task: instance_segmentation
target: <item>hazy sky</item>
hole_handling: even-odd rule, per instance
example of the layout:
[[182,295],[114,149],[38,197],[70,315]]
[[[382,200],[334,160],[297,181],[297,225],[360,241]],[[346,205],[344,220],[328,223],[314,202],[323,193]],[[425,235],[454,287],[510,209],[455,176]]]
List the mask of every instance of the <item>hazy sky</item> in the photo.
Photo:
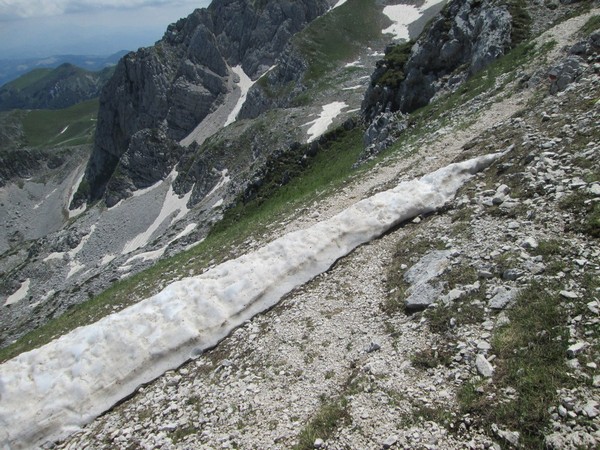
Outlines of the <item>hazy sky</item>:
[[122,50],[134,50],[139,47],[151,45],[162,37],[167,25],[191,13],[194,9],[208,6],[211,0],[0,0],[0,59],[27,57],[42,57],[60,54],[106,55]]

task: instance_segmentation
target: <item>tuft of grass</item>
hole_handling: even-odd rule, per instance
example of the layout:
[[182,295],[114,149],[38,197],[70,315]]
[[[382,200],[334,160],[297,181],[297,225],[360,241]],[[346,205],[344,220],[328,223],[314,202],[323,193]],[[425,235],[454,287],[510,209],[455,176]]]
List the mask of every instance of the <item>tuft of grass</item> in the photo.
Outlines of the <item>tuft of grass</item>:
[[379,85],[393,88],[397,88],[400,84],[405,79],[406,75],[404,71],[404,67],[410,56],[413,44],[412,40],[386,49],[386,53],[382,61],[382,63],[386,68],[385,72],[376,80],[372,83],[375,85],[379,84]]
[[351,418],[347,410],[347,400],[343,399],[333,401],[322,404],[320,408],[310,421],[304,428],[299,435],[297,444],[293,447],[293,450],[313,450],[315,440],[319,438],[325,440],[330,437],[335,430],[341,425],[350,422]]
[[568,342],[566,330],[567,318],[562,310],[557,286],[532,283],[529,287],[523,290],[517,298],[515,306],[509,311],[510,324],[496,331],[492,341],[493,350],[497,357],[495,361],[496,369],[493,388],[498,392],[504,388],[512,388],[516,390],[516,398],[500,403],[477,392],[474,385],[465,385],[460,392],[459,401],[463,413],[470,413],[488,427],[495,423],[502,427],[521,432],[523,448],[543,448],[544,433],[549,422],[548,407],[557,401],[557,390],[569,384],[565,361],[566,348]]
[[433,368],[437,367],[441,365],[444,366],[449,367],[452,361],[452,355],[449,351],[445,350],[439,350],[425,349],[427,350],[420,351],[414,354],[411,360],[414,367],[425,369]]
[[572,213],[574,219],[566,228],[572,231],[585,234],[595,238],[600,238],[600,203],[593,201],[593,196],[582,191],[577,191],[568,195],[559,202],[559,207],[564,210]]
[[583,25],[580,31],[584,36],[589,36],[594,32],[598,30],[600,30],[600,15],[594,15]]
[[482,323],[484,316],[484,312],[483,307],[466,302],[464,299],[450,305],[439,305],[434,308],[429,308],[423,313],[428,320],[428,325],[430,330],[435,333],[446,333],[451,330],[450,323],[451,319],[455,318],[457,328],[463,325]]
[[195,427],[191,426],[182,427],[178,428],[174,431],[168,433],[168,435],[171,439],[174,445],[184,440],[187,436],[192,435],[197,433],[199,431]]

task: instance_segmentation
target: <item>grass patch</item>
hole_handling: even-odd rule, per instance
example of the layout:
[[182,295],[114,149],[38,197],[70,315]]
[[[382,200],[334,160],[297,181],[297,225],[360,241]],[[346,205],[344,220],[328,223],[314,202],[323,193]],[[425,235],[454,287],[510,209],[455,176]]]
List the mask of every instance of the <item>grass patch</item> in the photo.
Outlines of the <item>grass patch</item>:
[[583,25],[580,31],[584,36],[589,36],[594,32],[600,29],[600,15],[594,15]]
[[555,275],[565,270],[567,266],[565,262],[564,258],[568,256],[571,250],[568,242],[554,239],[540,241],[537,248],[532,250],[532,254],[544,257],[546,268],[546,273],[550,275]]
[[233,228],[243,226],[239,220],[245,221],[247,226],[254,228],[257,221],[266,225],[273,216],[288,211],[292,211],[294,206],[313,198],[320,189],[334,186],[348,177],[353,171],[352,166],[362,150],[362,132],[358,128],[348,131],[339,128],[327,134],[330,139],[316,153],[312,153],[305,145],[293,151],[272,157],[266,164],[267,170],[258,186],[250,187],[237,204],[226,212],[223,220],[215,226],[213,234],[217,234]]
[[[304,77],[304,82],[311,83],[318,81],[326,74],[344,61],[349,61],[361,51],[364,43],[380,38],[383,24],[386,19],[376,2],[360,0],[348,0],[345,4],[322,16],[309,24],[304,31],[292,38],[292,42],[302,53],[309,65]],[[360,17],[360,26],[356,25],[357,17]]]
[[43,79],[47,76],[54,71],[54,69],[48,68],[42,68],[40,69],[35,69],[20,76],[16,79],[8,83],[7,83],[2,87],[7,88],[11,88],[17,90],[22,90]]
[[344,398],[322,404],[320,408],[308,424],[304,428],[299,435],[298,442],[293,448],[293,450],[312,450],[316,439],[320,438],[326,441],[340,425],[350,422],[351,418],[347,410],[347,401]]
[[455,327],[459,327],[463,325],[481,323],[484,317],[484,311],[482,306],[464,302],[464,300],[447,305],[437,305],[436,307],[425,310],[424,314],[428,321],[428,326],[431,331],[435,333],[447,333],[451,328],[451,319],[455,320]]
[[96,119],[99,106],[98,99],[86,101],[65,109],[55,110],[30,110],[23,118],[23,126],[25,142],[31,146],[37,147],[41,146],[78,145],[92,143],[96,126]]
[[412,47],[414,43],[410,41],[386,49],[386,53],[381,63],[386,66],[386,71],[372,84],[393,88],[397,88],[400,84],[405,79],[406,75],[404,71],[404,67],[410,56]]
[[600,238],[600,202],[594,201],[593,196],[582,191],[577,191],[568,195],[560,201],[559,206],[561,209],[569,212],[573,215],[573,221],[566,226],[566,230],[586,234],[595,238]]
[[492,342],[493,350],[497,356],[493,389],[499,392],[504,388],[513,388],[516,392],[514,398],[501,402],[492,400],[476,391],[473,385],[464,386],[459,396],[462,412],[471,414],[489,427],[496,422],[500,427],[520,432],[522,448],[543,448],[544,433],[549,423],[548,407],[557,401],[557,390],[569,382],[566,370],[565,357],[568,340],[565,326],[567,318],[561,308],[561,302],[557,286],[534,283],[520,293],[513,308],[508,312],[511,323],[495,332]]

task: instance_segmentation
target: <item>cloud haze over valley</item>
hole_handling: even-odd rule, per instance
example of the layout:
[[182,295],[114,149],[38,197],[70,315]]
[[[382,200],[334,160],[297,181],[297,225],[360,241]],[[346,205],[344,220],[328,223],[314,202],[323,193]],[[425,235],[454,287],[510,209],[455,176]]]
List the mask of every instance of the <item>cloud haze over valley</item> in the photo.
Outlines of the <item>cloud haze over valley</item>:
[[50,56],[57,54],[110,54],[124,49],[131,50],[150,45],[161,38],[167,25],[191,13],[194,9],[208,6],[211,0],[181,0],[177,1],[157,0],[103,0],[99,1],[79,0],[62,0],[58,1],[36,0],[0,0],[0,59],[9,59]]

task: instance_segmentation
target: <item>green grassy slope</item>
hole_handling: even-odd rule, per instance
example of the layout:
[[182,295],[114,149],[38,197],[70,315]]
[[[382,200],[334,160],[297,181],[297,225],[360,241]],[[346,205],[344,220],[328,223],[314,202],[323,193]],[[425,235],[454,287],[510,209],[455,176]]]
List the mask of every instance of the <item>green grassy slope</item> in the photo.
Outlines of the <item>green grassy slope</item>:
[[35,69],[4,85],[3,88],[9,88],[17,90],[22,90],[28,87],[33,85],[48,76],[53,72],[53,69],[45,69]]
[[304,81],[308,83],[318,81],[329,72],[339,66],[342,61],[350,62],[363,48],[365,42],[373,41],[381,38],[381,30],[390,23],[388,18],[382,13],[382,7],[373,1],[355,0],[348,0],[346,3],[312,22],[307,28],[292,39],[292,44],[296,46],[305,57],[309,65]]
[[13,109],[61,109],[98,96],[102,87],[108,80],[114,71],[114,67],[107,68],[97,72],[92,72],[70,64],[64,64],[54,69],[37,69],[27,73],[17,79],[6,84],[0,88],[0,110],[6,111]]
[[96,124],[96,120],[99,104],[98,99],[93,99],[62,110],[32,110],[25,113],[22,120],[24,132],[25,144],[35,147],[44,146],[76,145],[92,143]]

